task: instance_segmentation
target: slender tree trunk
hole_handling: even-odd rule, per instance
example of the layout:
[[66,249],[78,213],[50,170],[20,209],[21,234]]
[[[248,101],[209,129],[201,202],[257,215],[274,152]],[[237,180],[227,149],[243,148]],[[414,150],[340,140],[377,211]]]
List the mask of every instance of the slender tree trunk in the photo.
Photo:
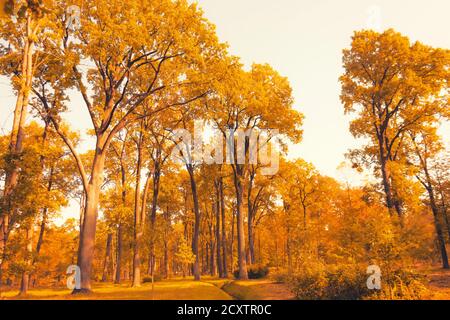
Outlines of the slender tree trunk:
[[117,284],[121,284],[121,263],[123,251],[123,229],[122,222],[119,222],[118,228],[117,231],[117,239],[116,260],[116,264],[115,281],[113,281]]
[[234,177],[234,181],[236,192],[236,196],[237,200],[236,205],[237,230],[238,255],[239,279],[244,280],[248,280],[245,243],[244,223],[243,214],[243,188],[241,179],[238,173],[235,172]]
[[439,190],[441,200],[442,214],[443,214],[446,227],[448,235],[448,239],[450,242],[450,222],[448,212],[448,208],[446,202],[446,198],[444,192],[443,187],[440,180],[438,180]]
[[152,174],[153,178],[153,184],[152,189],[153,193],[152,198],[151,215],[150,213],[151,225],[150,224],[151,232],[151,237],[149,261],[150,261],[149,266],[150,266],[149,271],[151,275],[154,275],[154,265],[153,261],[155,260],[155,228],[157,208],[159,194],[160,182],[161,170],[160,155],[161,155],[158,149],[158,153],[154,162],[154,166]]
[[444,234],[444,230],[442,225],[441,218],[439,215],[440,213],[436,200],[433,184],[433,182],[429,173],[426,161],[422,159],[419,153],[426,179],[426,183],[422,182],[427,191],[429,196],[430,206],[431,207],[434,219],[436,233],[440,251],[441,255],[442,264],[444,269],[450,269],[449,264],[448,257],[446,249],[446,243]]
[[221,238],[222,247],[223,277],[226,278],[228,277],[227,258],[227,239],[226,235],[225,204],[224,197],[223,182],[222,178],[220,178],[219,183],[220,205],[221,213],[222,225],[221,223],[222,231],[222,240]]
[[434,192],[432,188],[432,186],[430,186],[427,190],[429,194],[430,205],[433,213],[434,220],[437,238],[441,255],[442,263],[444,269],[450,269],[449,264],[448,257],[446,249],[446,243],[443,229],[440,217],[439,216],[439,210],[435,200]]
[[234,249],[235,231],[235,221],[236,213],[234,208],[232,212],[231,230],[230,249],[230,261],[231,271],[233,274],[234,270]]
[[134,240],[133,269],[133,276],[132,287],[139,287],[141,284],[141,269],[140,248],[142,240],[144,228],[145,210],[150,178],[149,174],[147,178],[143,195],[143,199],[141,199],[141,173],[143,162],[143,151],[145,139],[144,134],[144,122],[141,123],[141,132],[137,143],[138,153],[136,176],[135,197],[134,220]]
[[194,279],[199,282],[200,278],[199,254],[199,240],[200,214],[197,187],[194,174],[194,169],[191,164],[187,164],[186,166],[190,177],[190,181],[193,200],[195,221],[194,222],[194,229],[192,241],[192,251],[195,256],[195,260],[193,266]]
[[20,291],[20,295],[24,296],[28,294],[29,285],[30,281],[30,276],[32,263],[33,243],[33,232],[34,226],[32,222],[31,222],[27,228],[26,231],[26,268],[27,268],[22,274],[21,284]]
[[[36,248],[35,253],[32,264],[34,266],[36,263],[39,256],[44,239],[45,230],[47,225],[48,219],[48,209],[47,207],[42,210],[42,218]],[[47,187],[47,191],[49,192],[52,190],[54,177],[54,168],[52,167],[50,171],[50,175]],[[43,140],[43,144],[45,144],[46,140],[46,134],[48,127],[47,123],[46,125]]]
[[291,274],[292,272],[293,267],[292,264],[291,243],[291,234],[290,227],[288,224],[287,228],[287,232],[286,251],[288,268],[288,273]]
[[248,262],[250,265],[255,263],[255,259],[254,238],[254,230],[253,226],[254,220],[253,203],[251,198],[253,187],[254,178],[254,174],[252,173],[249,178],[248,188],[247,193],[247,215],[248,213],[247,222],[248,244],[249,248],[248,249]]
[[111,250],[112,246],[112,242],[113,234],[111,233],[110,232],[107,236],[106,247],[105,251],[105,255],[103,267],[102,282],[107,282],[108,278],[108,274],[110,270]]
[[210,256],[209,267],[210,274],[211,276],[215,276],[216,274],[215,255],[216,248],[215,247],[214,236],[215,232],[213,227],[211,225],[210,232]]
[[255,258],[254,239],[253,216],[252,207],[251,209],[251,205],[252,204],[248,205],[248,212],[249,214],[247,224],[248,240],[249,248],[248,253],[249,251],[248,258],[248,263],[250,264],[254,264],[255,262]]
[[214,205],[215,212],[216,224],[215,228],[216,240],[216,248],[217,266],[220,279],[221,278],[223,278],[223,267],[221,251],[222,249],[221,228],[220,195],[220,187],[218,179],[216,179],[215,184],[215,207]]
[[168,247],[168,243],[167,239],[165,239],[164,244],[164,276],[166,279],[169,278],[169,256]]
[[47,224],[48,216],[48,208],[44,208],[43,212],[42,217],[38,239],[36,247],[36,255],[40,255],[39,254],[43,243],[45,230]]
[[305,202],[305,200],[302,201],[303,218],[303,228],[305,232],[307,229],[307,214],[308,214],[307,210],[307,206]]
[[140,252],[141,228],[140,224],[141,218],[141,205],[140,201],[141,197],[141,179],[142,157],[142,131],[139,138],[138,149],[138,155],[136,177],[135,195],[134,208],[134,223],[133,256],[133,276],[132,287],[139,287],[141,283],[140,274]]
[[[44,208],[43,211],[42,215],[42,219],[39,231],[39,234],[36,246],[35,253],[35,254],[32,260],[33,267],[36,263],[40,253],[43,244],[44,238],[45,229],[47,224],[48,216],[48,208]],[[31,282],[33,282],[33,286],[36,284],[37,280],[34,274],[31,276],[35,279]]]
[[[117,284],[121,283],[122,262],[123,250],[123,228],[122,217],[119,217],[119,221],[117,231],[117,238],[116,261],[116,267],[115,278],[114,282]],[[127,182],[127,178],[125,166],[123,160],[124,156],[126,137],[122,149],[120,162],[121,166],[121,186],[122,190],[121,195],[122,207],[125,208],[127,204],[126,202],[127,192],[127,188],[126,184]]]
[[169,239],[170,217],[169,208],[168,205],[164,213],[165,226],[164,233],[164,264],[163,268],[164,272],[164,276],[166,279],[169,278],[169,242],[168,244]]
[[[290,211],[290,205],[287,203],[283,201],[283,207],[287,217],[286,218],[286,251],[287,261],[288,273],[291,274],[293,268],[292,264],[291,245],[291,231],[290,224],[291,226]],[[278,252],[278,242],[276,242],[276,252]],[[277,268],[278,266],[278,261],[277,263]]]

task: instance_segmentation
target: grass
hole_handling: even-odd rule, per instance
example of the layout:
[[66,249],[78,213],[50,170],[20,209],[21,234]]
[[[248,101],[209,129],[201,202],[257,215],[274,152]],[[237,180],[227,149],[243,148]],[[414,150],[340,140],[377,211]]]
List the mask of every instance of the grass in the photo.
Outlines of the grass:
[[[41,288],[31,289],[27,297],[18,297],[19,290],[11,290],[2,293],[2,298],[7,299],[56,300],[180,300],[229,300],[233,299],[242,300],[286,300],[295,299],[285,284],[276,283],[268,279],[252,280],[243,281],[239,280],[221,279],[206,276],[199,282],[189,278],[167,280],[156,282],[153,291],[151,283],[144,283],[140,288],[131,288],[129,283],[118,285],[107,283],[95,283],[93,287],[94,293],[87,295],[71,295],[71,291],[66,288]],[[450,271],[437,268],[421,270],[428,280],[429,294],[423,299],[441,299],[446,300],[450,299]]]
[[17,290],[9,291],[2,294],[6,299],[61,300],[156,300],[230,300],[233,298],[223,291],[217,286],[212,283],[204,282],[197,282],[190,280],[168,280],[155,283],[153,291],[151,283],[146,283],[138,288],[132,288],[127,284],[120,285],[108,284],[94,284],[93,289],[94,293],[86,295],[71,295],[71,291],[67,289],[50,289],[42,288],[30,290],[28,296],[19,298]]
[[95,283],[93,287],[93,293],[86,295],[71,295],[71,291],[65,288],[41,288],[31,289],[26,297],[22,297],[18,296],[19,290],[11,290],[3,293],[3,298],[12,299],[53,300],[168,300],[229,300],[233,299],[244,300],[278,300],[291,299],[292,295],[283,284],[278,284],[268,280],[259,280],[235,281],[228,279],[219,279],[211,277],[203,277],[202,281],[198,282],[191,279],[175,279],[156,282],[153,291],[151,283],[144,283],[140,288],[131,288],[129,283],[118,285],[107,283]]

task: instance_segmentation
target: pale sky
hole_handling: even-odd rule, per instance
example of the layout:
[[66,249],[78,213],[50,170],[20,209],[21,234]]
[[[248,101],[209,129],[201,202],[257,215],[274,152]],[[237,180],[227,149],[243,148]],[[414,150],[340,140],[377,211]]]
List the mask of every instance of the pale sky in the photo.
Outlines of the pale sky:
[[[348,149],[358,145],[348,130],[349,118],[345,116],[339,99],[340,87],[338,80],[343,71],[341,62],[343,49],[350,46],[351,37],[354,31],[365,28],[376,20],[373,13],[378,11],[382,29],[393,28],[414,40],[418,40],[432,46],[450,48],[450,1],[446,0],[413,1],[403,0],[368,1],[364,0],[241,0],[197,0],[208,19],[216,24],[219,38],[229,43],[231,53],[241,57],[243,62],[248,65],[253,62],[270,64],[284,76],[289,78],[294,94],[296,108],[306,115],[303,142],[292,150],[291,156],[300,157],[313,163],[322,173],[339,178],[336,168],[345,159],[344,155]],[[441,131],[446,134],[446,140],[450,141],[450,126],[446,125]]]
[[[293,89],[296,108],[306,115],[304,126],[304,139],[302,143],[291,150],[290,156],[303,158],[311,162],[324,174],[341,178],[336,168],[345,159],[344,155],[348,149],[357,146],[357,142],[348,132],[349,118],[345,116],[339,99],[340,89],[338,79],[342,72],[342,49],[349,47],[353,31],[376,25],[378,20],[382,29],[392,28],[413,39],[437,47],[450,48],[450,1],[446,0],[381,0],[377,1],[359,0],[225,0],[198,0],[207,18],[217,26],[217,32],[220,40],[229,44],[231,53],[241,57],[243,62],[248,66],[252,63],[269,63],[284,76],[288,77]],[[0,77],[0,129],[4,133],[10,129],[14,102],[14,97],[9,88],[8,80]],[[78,94],[74,93],[70,107],[71,111],[67,118],[77,130],[83,130],[89,127],[88,116]],[[450,125],[446,124],[440,129],[450,148]],[[65,216],[78,216],[77,206],[73,205],[65,211]],[[378,11],[381,19],[375,19]]]

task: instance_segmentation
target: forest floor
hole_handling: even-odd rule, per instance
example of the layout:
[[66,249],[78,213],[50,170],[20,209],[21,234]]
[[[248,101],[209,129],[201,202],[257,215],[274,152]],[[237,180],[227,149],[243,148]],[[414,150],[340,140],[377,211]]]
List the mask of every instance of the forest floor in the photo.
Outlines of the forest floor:
[[92,294],[84,295],[71,295],[71,291],[65,288],[53,289],[55,288],[38,288],[29,290],[29,294],[24,297],[18,296],[18,290],[13,290],[7,291],[2,294],[3,299],[58,300],[231,300],[235,299],[240,300],[279,300],[292,299],[293,297],[285,285],[273,282],[269,280],[255,280],[243,281],[219,280],[205,277],[202,281],[198,282],[188,279],[178,279],[155,282],[154,286],[150,283],[144,283],[140,288],[131,288],[129,284],[123,284],[119,285],[99,283],[94,284]]
[[[11,290],[2,293],[2,299],[60,300],[291,300],[295,298],[286,285],[274,282],[268,279],[241,281],[204,277],[198,282],[188,278],[167,280],[155,282],[154,286],[150,283],[144,283],[140,288],[131,288],[129,283],[118,285],[107,283],[95,283],[93,287],[94,293],[87,295],[71,295],[71,291],[66,288],[41,288],[31,289],[28,296],[24,297],[18,296],[18,290]],[[450,271],[437,268],[431,269],[422,269],[421,273],[427,278],[429,294],[422,298],[432,300],[450,300]]]
[[429,284],[428,283],[428,288],[430,291],[430,295],[426,299],[441,300],[450,300],[450,270],[444,270],[441,268],[436,268],[434,269],[430,269],[423,272],[428,280]]

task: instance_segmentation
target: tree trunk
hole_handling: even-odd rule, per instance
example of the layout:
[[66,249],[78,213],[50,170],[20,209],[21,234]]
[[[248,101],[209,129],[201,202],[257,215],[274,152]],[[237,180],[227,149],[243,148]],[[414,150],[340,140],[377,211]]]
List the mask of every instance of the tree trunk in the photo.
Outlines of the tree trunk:
[[244,229],[243,208],[243,191],[242,182],[239,174],[235,170],[234,177],[234,181],[236,193],[236,209],[237,229],[238,251],[238,259],[239,275],[239,279],[244,280],[248,280],[247,265],[246,260],[245,237]]
[[255,257],[254,242],[254,238],[253,217],[253,212],[251,203],[249,204],[248,205],[248,212],[249,214],[247,223],[248,241],[249,247],[248,262],[250,265],[255,263]]
[[144,223],[145,211],[145,204],[148,191],[148,187],[150,176],[148,176],[145,187],[144,198],[141,203],[141,173],[143,161],[143,149],[145,140],[144,133],[144,124],[142,121],[141,126],[141,130],[138,142],[137,143],[138,158],[136,168],[135,202],[134,207],[134,239],[133,246],[134,244],[133,265],[133,276],[132,287],[139,287],[141,284],[141,275],[140,268],[141,264],[140,253],[140,248],[142,240]]
[[223,278],[223,266],[221,252],[222,248],[221,229],[221,214],[220,209],[221,211],[220,204],[220,187],[219,182],[216,178],[215,183],[215,205],[214,207],[215,211],[216,225],[215,229],[216,241],[216,247],[217,267],[220,279],[221,278]]
[[165,279],[169,278],[169,238],[170,218],[169,208],[168,205],[164,213],[165,226],[164,233],[164,263],[163,267],[164,273],[164,277]]
[[80,240],[78,254],[78,265],[81,271],[81,289],[75,289],[73,293],[88,293],[92,291],[91,282],[92,268],[92,264],[94,256],[95,242],[96,227],[98,212],[99,199],[101,186],[103,182],[103,176],[105,157],[103,151],[97,147],[97,152],[94,158],[91,177],[88,186],[82,229],[80,233]]
[[234,248],[235,230],[235,217],[236,215],[234,207],[232,213],[231,230],[230,249],[230,263],[231,271],[233,274],[234,270]]
[[[9,146],[9,152],[15,159],[23,150],[24,129],[28,112],[29,96],[31,89],[33,77],[33,64],[34,44],[33,40],[34,36],[32,28],[32,17],[28,13],[26,25],[26,31],[24,47],[22,58],[22,83],[17,96],[15,108],[12,128]],[[3,194],[2,203],[3,214],[0,218],[0,293],[1,293],[3,270],[3,266],[6,258],[7,242],[12,225],[12,221],[11,217],[14,209],[11,201],[11,197],[17,184],[19,175],[19,168],[16,162],[12,167],[7,169]]]
[[211,230],[210,237],[210,254],[209,269],[211,277],[216,275],[215,256],[215,250],[214,235],[214,230]]
[[20,293],[21,296],[27,295],[29,287],[32,262],[33,246],[33,232],[34,226],[32,222],[31,222],[27,228],[26,231],[26,269],[22,274]]
[[443,187],[440,180],[438,180],[439,190],[441,201],[442,213],[444,217],[444,220],[445,222],[448,235],[448,239],[450,242],[450,222],[448,212],[448,208],[446,200],[446,197],[444,193]]
[[105,252],[105,256],[104,260],[103,269],[102,282],[107,282],[108,278],[108,274],[110,269],[110,264],[112,241],[113,234],[111,233],[110,232],[107,236],[106,247]]
[[248,257],[248,262],[250,265],[255,263],[255,259],[254,238],[254,227],[253,229],[254,218],[253,205],[251,197],[253,188],[254,177],[254,173],[251,173],[249,179],[248,187],[247,192],[247,212],[248,216],[247,221],[248,243],[249,246],[248,251],[249,252]]
[[192,195],[193,199],[195,220],[194,223],[194,228],[192,242],[192,251],[195,256],[195,260],[193,266],[194,279],[199,282],[200,278],[199,254],[199,236],[200,218],[199,203],[198,198],[197,187],[194,174],[194,170],[193,165],[187,164],[186,166],[189,173]]
[[444,269],[450,269],[449,264],[448,257],[446,249],[446,245],[444,233],[440,219],[439,215],[439,211],[435,200],[434,193],[431,186],[427,189],[428,191],[430,200],[430,204],[433,214],[436,232],[439,248],[441,254],[442,264]]
[[225,204],[224,197],[223,182],[222,178],[220,178],[219,183],[220,205],[221,213],[222,225],[221,223],[222,231],[222,240],[221,238],[222,247],[223,277],[226,278],[228,277],[227,258],[227,239],[226,235]]
[[[393,195],[390,172],[388,168],[387,169],[388,164],[388,160],[386,158],[384,150],[382,146],[380,146],[380,165],[382,176],[382,182],[385,194],[386,201],[386,205],[389,211],[389,213],[392,217],[396,213],[400,218],[402,215],[402,211],[398,201],[396,201]],[[381,139],[378,144],[382,145],[384,140]]]
[[422,164],[423,169],[426,178],[426,182],[421,181],[427,191],[429,196],[430,205],[433,214],[436,233],[437,238],[441,255],[442,264],[444,269],[450,269],[449,264],[448,257],[446,249],[446,244],[443,227],[441,221],[439,214],[440,212],[436,200],[432,179],[429,173],[427,163],[421,156],[417,150],[417,152]]
[[153,261],[155,260],[155,230],[156,216],[158,199],[159,195],[160,181],[161,171],[161,167],[159,159],[159,152],[154,163],[154,166],[152,174],[153,178],[153,189],[152,204],[150,217],[151,221],[151,240],[150,247],[149,264],[150,268],[148,270],[149,274],[154,275],[154,265]]
[[[121,272],[123,249],[123,228],[122,217],[119,217],[119,220],[117,232],[117,238],[116,261],[116,267],[115,278],[114,282],[118,285],[121,281]],[[122,206],[124,209],[127,205],[126,201],[127,193],[127,185],[126,187],[127,178],[125,166],[123,160],[124,155],[126,138],[125,137],[123,144],[122,151],[120,155],[121,159],[120,158],[121,174],[121,189],[122,187],[121,196]]]
[[121,284],[121,263],[123,251],[123,229],[122,222],[119,222],[117,233],[117,239],[116,260],[116,266],[115,281],[113,281],[117,284]]

